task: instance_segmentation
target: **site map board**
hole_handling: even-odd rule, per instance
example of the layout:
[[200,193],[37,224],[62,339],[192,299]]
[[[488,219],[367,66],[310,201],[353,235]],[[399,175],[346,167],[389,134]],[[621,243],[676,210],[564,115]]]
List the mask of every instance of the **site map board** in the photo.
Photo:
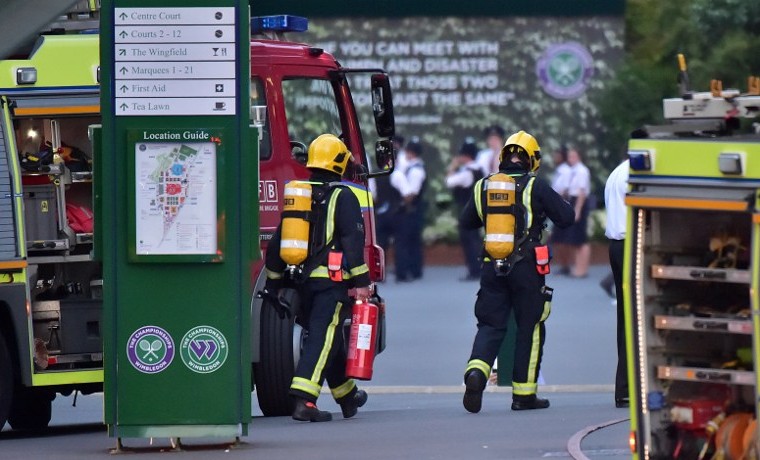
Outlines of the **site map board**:
[[250,416],[250,267],[257,252],[257,154],[256,135],[249,126],[250,24],[248,2],[236,0],[107,0],[102,3],[101,32],[102,138],[100,176],[96,184],[98,235],[96,254],[104,263],[105,420],[112,438],[177,437],[236,437],[246,434]]

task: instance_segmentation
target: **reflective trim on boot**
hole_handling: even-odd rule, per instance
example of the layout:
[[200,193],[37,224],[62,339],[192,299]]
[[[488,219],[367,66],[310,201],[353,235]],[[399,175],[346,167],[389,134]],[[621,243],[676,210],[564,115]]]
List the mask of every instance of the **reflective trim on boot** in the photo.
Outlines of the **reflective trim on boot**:
[[338,401],[350,394],[356,389],[356,385],[354,380],[349,380],[341,385],[335,388],[331,388],[331,393],[334,399]]
[[321,390],[321,386],[319,384],[301,377],[293,377],[290,387],[291,391],[292,390],[300,391],[309,395],[313,396],[315,400],[319,397]]
[[491,366],[483,360],[477,359],[473,359],[469,361],[465,370],[465,380],[469,373],[473,370],[480,370],[486,377],[490,376],[491,372]]
[[537,383],[519,383],[512,381],[513,394],[515,395],[524,396],[528,396],[535,395],[537,391]]

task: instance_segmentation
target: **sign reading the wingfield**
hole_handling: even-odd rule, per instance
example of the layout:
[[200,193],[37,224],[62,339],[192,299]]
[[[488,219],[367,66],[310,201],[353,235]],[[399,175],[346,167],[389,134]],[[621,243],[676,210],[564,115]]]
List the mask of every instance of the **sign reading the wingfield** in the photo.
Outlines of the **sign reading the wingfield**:
[[258,223],[256,218],[257,152],[249,126],[249,10],[245,0],[103,0],[101,29],[102,139],[98,158],[101,171],[95,184],[99,210],[97,244],[103,264],[104,289],[105,419],[111,436],[120,438],[214,436],[232,438],[246,434],[250,416],[250,272],[252,247],[258,240]]

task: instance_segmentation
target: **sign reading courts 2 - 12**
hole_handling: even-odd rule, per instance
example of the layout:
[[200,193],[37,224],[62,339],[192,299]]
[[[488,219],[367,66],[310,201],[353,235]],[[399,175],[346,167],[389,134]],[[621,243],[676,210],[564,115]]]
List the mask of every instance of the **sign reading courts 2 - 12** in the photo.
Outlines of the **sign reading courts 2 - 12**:
[[101,14],[102,142],[96,182],[97,244],[103,264],[105,383],[105,418],[110,435],[118,438],[216,436],[232,438],[246,434],[250,413],[250,269],[258,240],[256,189],[258,183],[256,133],[250,132],[249,113],[250,26],[247,0],[103,0]]

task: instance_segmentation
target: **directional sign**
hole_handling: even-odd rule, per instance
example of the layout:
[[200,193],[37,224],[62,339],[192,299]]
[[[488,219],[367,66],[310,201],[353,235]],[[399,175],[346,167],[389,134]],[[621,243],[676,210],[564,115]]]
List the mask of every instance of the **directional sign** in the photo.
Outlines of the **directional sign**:
[[177,79],[192,80],[212,78],[235,78],[235,61],[214,62],[188,61],[171,62],[120,62],[116,64],[115,69],[118,81],[125,79],[138,79],[142,80],[163,79]]
[[235,49],[235,21],[234,8],[224,7],[171,8],[167,7],[148,7],[144,8],[115,8],[114,47],[115,116],[202,115],[235,115],[236,78]]
[[117,116],[127,116],[142,115],[146,116],[173,115],[230,115],[235,113],[235,98],[193,98],[189,97],[177,98],[151,98],[118,98],[115,107]]
[[126,43],[230,43],[234,38],[235,31],[234,26],[181,25],[171,26],[115,26],[115,44]]
[[208,97],[212,98],[227,97],[232,97],[236,96],[235,79],[210,79],[201,81],[191,80],[154,80],[150,81],[140,80],[131,81],[121,80],[115,91],[119,98],[144,97],[160,98],[167,97]]
[[175,24],[235,24],[234,17],[234,8],[222,7],[195,7],[177,8],[165,7],[163,8],[116,8],[114,21],[116,26],[125,24],[136,25]]
[[184,44],[133,44],[119,44],[115,49],[115,61],[133,61],[137,60],[142,61],[211,61],[230,60],[234,53],[234,46],[226,43],[220,44]]

